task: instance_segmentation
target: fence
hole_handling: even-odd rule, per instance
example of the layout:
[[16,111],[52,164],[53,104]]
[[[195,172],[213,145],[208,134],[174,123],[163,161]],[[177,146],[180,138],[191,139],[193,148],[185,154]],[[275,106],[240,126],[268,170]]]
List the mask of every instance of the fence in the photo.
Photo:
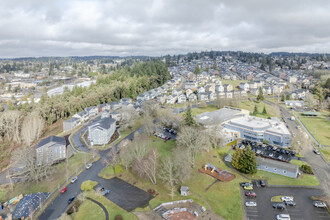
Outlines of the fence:
[[[69,180],[73,178],[73,177],[78,175],[81,171],[85,169],[85,165],[82,166],[64,182],[60,185],[59,185],[57,189],[48,196],[39,206],[33,213],[30,217],[31,220],[33,219],[37,219],[38,215],[43,213],[39,213],[45,206],[49,205],[48,202],[52,201],[58,194],[62,188],[66,186],[69,182]],[[87,162],[85,163],[89,163],[93,161],[97,157],[94,157]]]

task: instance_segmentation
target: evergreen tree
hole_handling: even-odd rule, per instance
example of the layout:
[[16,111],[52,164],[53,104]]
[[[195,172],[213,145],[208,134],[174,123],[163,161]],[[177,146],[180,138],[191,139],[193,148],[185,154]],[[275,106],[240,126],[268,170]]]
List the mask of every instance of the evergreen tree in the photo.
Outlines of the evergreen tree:
[[289,92],[286,96],[286,100],[290,100],[290,95]]
[[281,99],[282,103],[283,102],[285,101],[285,97],[284,94],[282,94]]
[[256,105],[255,104],[254,110],[252,114],[255,115],[259,114],[258,113],[258,110]]
[[196,124],[196,123],[192,115],[191,108],[189,105],[184,115],[184,119],[185,125],[190,126],[195,126]]
[[262,87],[259,87],[259,93],[257,97],[258,102],[259,101],[263,101],[264,100],[263,91]]
[[241,167],[240,171],[247,174],[253,174],[257,172],[257,163],[255,154],[251,149],[251,147],[249,147],[245,150],[244,150],[242,155],[240,159],[240,167]]
[[199,74],[200,73],[200,69],[198,64],[197,63],[194,71],[195,74]]
[[266,115],[267,113],[266,107],[264,106],[262,114]]
[[241,168],[241,164],[240,161],[243,154],[243,150],[239,149],[236,149],[234,154],[232,158],[232,165],[235,169],[240,170],[241,170],[242,166]]

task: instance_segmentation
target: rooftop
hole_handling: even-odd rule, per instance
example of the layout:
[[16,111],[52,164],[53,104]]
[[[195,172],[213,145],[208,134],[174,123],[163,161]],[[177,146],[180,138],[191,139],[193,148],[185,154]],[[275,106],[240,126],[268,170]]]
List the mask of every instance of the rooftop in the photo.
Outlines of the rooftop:
[[237,117],[243,116],[245,113],[244,114],[243,110],[234,108],[224,107],[224,108],[210,112],[206,112],[198,115],[196,115],[196,121],[201,124],[206,125],[212,125],[216,123],[219,124]]
[[278,161],[270,159],[263,158],[259,157],[257,157],[257,164],[260,165],[264,165],[269,167],[273,167],[284,170],[291,172],[297,172],[298,168],[298,166],[288,163]]
[[46,138],[41,140],[36,146],[36,148],[38,148],[50,142],[59,144],[66,145],[66,141],[64,137],[50,136]]

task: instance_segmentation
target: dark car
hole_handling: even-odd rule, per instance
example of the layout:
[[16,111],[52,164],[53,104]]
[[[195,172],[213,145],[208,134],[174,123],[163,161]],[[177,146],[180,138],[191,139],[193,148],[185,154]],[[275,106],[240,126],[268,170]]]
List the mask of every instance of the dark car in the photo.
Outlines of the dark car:
[[68,204],[72,203],[75,198],[75,196],[73,196],[68,199]]
[[266,184],[264,180],[260,180],[260,185],[261,187],[265,187],[266,185]]
[[256,198],[257,197],[256,193],[252,191],[249,191],[244,194],[248,197],[251,197]]
[[295,156],[295,151],[291,151],[291,155],[294,156]]
[[272,207],[275,209],[280,209],[281,210],[285,209],[285,205],[282,203],[273,203]]
[[291,152],[289,150],[285,150],[285,153],[288,154]]
[[285,154],[285,150],[283,149],[281,149],[281,153],[284,154]]
[[296,202],[292,201],[285,201],[285,205],[290,206],[296,206]]

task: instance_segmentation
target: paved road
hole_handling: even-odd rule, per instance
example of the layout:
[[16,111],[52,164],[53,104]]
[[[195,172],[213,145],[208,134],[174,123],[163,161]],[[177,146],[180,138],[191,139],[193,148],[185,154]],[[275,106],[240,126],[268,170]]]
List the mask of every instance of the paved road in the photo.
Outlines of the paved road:
[[[314,174],[318,178],[320,182],[320,186],[324,191],[327,195],[329,199],[330,197],[330,166],[328,162],[326,161],[319,155],[314,154],[312,150],[313,150],[313,145],[308,140],[308,144],[306,146],[302,146],[303,152],[303,154],[307,162],[312,166]],[[281,114],[282,118],[284,118],[287,125],[292,134],[295,134],[301,132],[297,127],[298,126],[299,126],[298,122],[287,119],[293,115],[288,111],[288,110],[280,106]],[[267,101],[270,104],[274,105],[274,103]]]
[[[77,195],[81,192],[80,187],[82,183],[83,182],[87,180],[97,180],[99,179],[98,174],[106,165],[101,163],[102,159],[102,158],[106,157],[107,153],[113,148],[100,152],[101,157],[98,161],[93,163],[93,165],[90,169],[86,170],[85,170],[78,176],[78,180],[74,183],[68,185],[68,191],[63,194],[58,195],[53,201],[52,204],[47,207],[45,211],[39,218],[41,220],[53,220],[58,218],[65,212],[68,207],[68,202],[67,204],[68,199],[72,196]],[[128,139],[133,139],[134,137],[134,133],[141,130],[137,129],[139,130],[133,132],[123,139],[123,140]],[[120,142],[115,145],[115,148],[117,148]]]

